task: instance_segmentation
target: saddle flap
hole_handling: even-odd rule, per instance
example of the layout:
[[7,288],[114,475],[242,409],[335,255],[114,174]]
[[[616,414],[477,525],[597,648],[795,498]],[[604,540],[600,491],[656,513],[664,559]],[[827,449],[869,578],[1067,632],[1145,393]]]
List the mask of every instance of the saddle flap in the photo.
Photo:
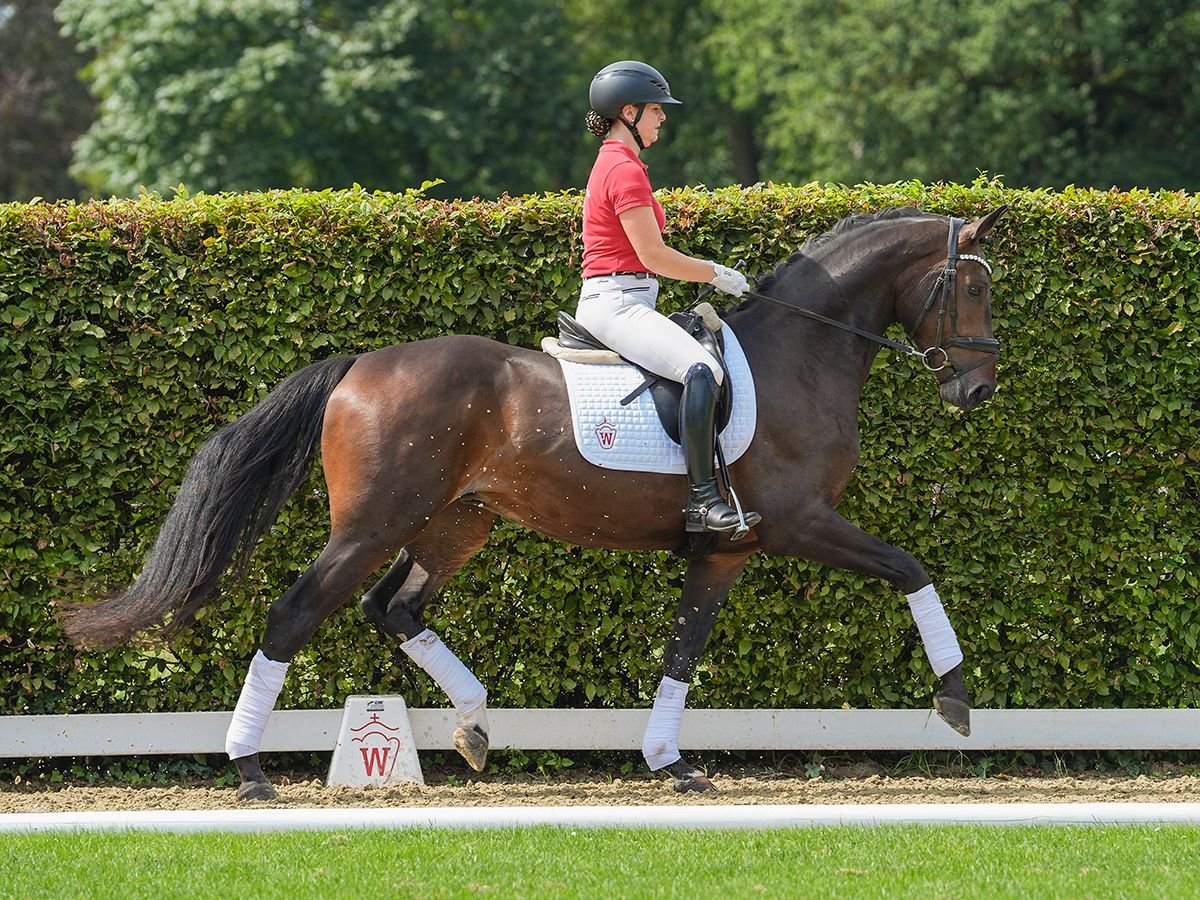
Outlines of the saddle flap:
[[[695,338],[718,362],[722,370],[722,388],[719,394],[716,412],[716,429],[719,434],[728,426],[732,413],[732,391],[723,387],[733,384],[724,353],[724,337],[722,333],[711,328],[703,314],[676,312],[668,317]],[[664,429],[674,443],[680,444],[679,413],[683,387],[679,383],[647,373],[654,380],[647,385],[654,400],[657,413]],[[621,402],[632,401],[636,393]]]

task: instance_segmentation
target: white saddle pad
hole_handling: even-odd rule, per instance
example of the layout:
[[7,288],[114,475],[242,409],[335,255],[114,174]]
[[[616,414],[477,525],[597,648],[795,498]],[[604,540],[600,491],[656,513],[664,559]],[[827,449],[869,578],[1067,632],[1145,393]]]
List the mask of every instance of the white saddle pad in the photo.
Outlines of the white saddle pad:
[[[585,364],[560,359],[569,394],[574,434],[579,451],[590,463],[609,469],[670,474],[686,474],[686,466],[681,448],[668,437],[659,420],[650,391],[644,391],[626,407],[619,402],[643,382],[643,374],[630,364]],[[722,433],[721,443],[727,463],[732,463],[744,453],[753,438],[756,425],[756,400],[752,374],[742,349],[731,329],[726,324],[723,329],[725,361],[733,384],[733,409],[729,424]]]

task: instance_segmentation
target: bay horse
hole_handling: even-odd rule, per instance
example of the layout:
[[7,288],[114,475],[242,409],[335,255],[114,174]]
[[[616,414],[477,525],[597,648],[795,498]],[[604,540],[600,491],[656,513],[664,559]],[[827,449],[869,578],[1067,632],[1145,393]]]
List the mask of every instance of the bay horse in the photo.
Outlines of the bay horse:
[[[168,634],[189,624],[231,564],[241,569],[255,544],[305,477],[320,446],[331,517],[329,541],[314,562],[269,609],[261,648],[253,660],[230,726],[227,749],[241,776],[238,799],[269,799],[276,795],[259,762],[260,741],[290,660],[384,563],[392,565],[360,602],[367,619],[400,645],[446,691],[459,715],[454,742],[470,765],[482,772],[488,748],[485,689],[420,618],[437,592],[485,542],[497,515],[564,542],[612,549],[681,550],[687,482],[683,476],[603,470],[585,461],[575,446],[561,365],[549,355],[475,336],[450,335],[317,362],[290,376],[242,417],[217,430],[196,453],[138,578],[119,596],[93,603],[63,603],[59,613],[68,636],[83,646],[113,646],[155,625]],[[721,535],[711,554],[690,561],[665,651],[665,672],[647,725],[643,753],[652,770],[667,769],[677,790],[713,790],[711,782],[680,755],[676,745],[685,696],[716,617],[747,560],[756,553],[796,557],[885,579],[906,595],[938,684],[934,708],[959,734],[969,734],[970,701],[962,677],[962,653],[931,579],[914,557],[858,529],[835,510],[859,457],[857,405],[881,344],[899,345],[879,336],[890,324],[900,322],[927,368],[934,372],[943,401],[969,411],[995,392],[998,343],[992,336],[990,270],[980,245],[1006,207],[970,222],[903,207],[848,217],[782,262],[739,307],[723,316],[744,349],[757,389],[757,433],[751,446],[730,468],[740,494],[764,519],[742,541]]]

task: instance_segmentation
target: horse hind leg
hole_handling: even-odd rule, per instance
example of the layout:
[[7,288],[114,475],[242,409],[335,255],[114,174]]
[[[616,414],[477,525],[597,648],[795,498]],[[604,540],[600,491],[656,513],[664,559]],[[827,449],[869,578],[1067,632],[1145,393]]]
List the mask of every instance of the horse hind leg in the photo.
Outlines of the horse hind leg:
[[453,738],[456,749],[475,771],[484,771],[489,745],[485,687],[433,631],[424,626],[421,615],[438,591],[487,540],[495,515],[477,506],[459,501],[432,518],[427,528],[398,555],[391,568],[364,597],[361,604],[364,614],[381,632],[397,641],[406,654],[438,684],[451,700],[457,713],[457,724]]
[[226,750],[239,773],[241,782],[237,794],[238,800],[270,800],[278,796],[262,770],[259,756],[261,739],[282,687],[290,661],[311,638],[321,624],[348,600],[361,583],[386,560],[389,551],[381,545],[332,538],[318,558],[269,610],[262,644],[252,661],[227,733]]

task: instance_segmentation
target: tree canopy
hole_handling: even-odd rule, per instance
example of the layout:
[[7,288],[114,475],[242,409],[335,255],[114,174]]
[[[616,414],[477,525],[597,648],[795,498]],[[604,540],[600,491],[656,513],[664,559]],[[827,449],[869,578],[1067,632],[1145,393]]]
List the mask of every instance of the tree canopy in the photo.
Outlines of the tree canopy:
[[776,180],[888,181],[905,179],[969,181],[980,170],[1001,174],[1012,185],[1195,188],[1200,185],[1200,161],[1190,149],[1200,121],[1200,11],[1188,0],[997,0],[985,4],[946,0],[860,0],[852,4],[805,0],[722,0],[710,47],[739,107],[757,113],[764,150],[762,169]]
[[[1187,0],[1007,0],[861,0],[853,4],[804,0],[506,0],[505,4],[448,0],[63,0],[57,11],[66,33],[93,58],[84,73],[99,101],[98,113],[78,112],[73,174],[94,194],[168,191],[178,184],[204,191],[351,186],[398,190],[441,179],[440,196],[520,194],[582,185],[595,146],[582,124],[590,75],[615,58],[643,58],[663,70],[685,105],[672,109],[663,140],[647,156],[655,186],[777,182],[970,181],[983,170],[1014,186],[1158,187],[1194,190],[1200,183],[1200,165],[1189,145],[1200,124],[1200,12]],[[48,5],[52,0],[0,0],[0,9]],[[42,52],[78,66],[79,58],[52,48]],[[0,14],[0,52],[13,35]],[[11,196],[22,187],[0,176],[0,190]]]
[[53,14],[54,0],[0,0],[0,200],[72,196],[79,188],[68,173],[74,140],[92,121],[94,104],[77,73],[84,63],[71,42],[60,35]]

